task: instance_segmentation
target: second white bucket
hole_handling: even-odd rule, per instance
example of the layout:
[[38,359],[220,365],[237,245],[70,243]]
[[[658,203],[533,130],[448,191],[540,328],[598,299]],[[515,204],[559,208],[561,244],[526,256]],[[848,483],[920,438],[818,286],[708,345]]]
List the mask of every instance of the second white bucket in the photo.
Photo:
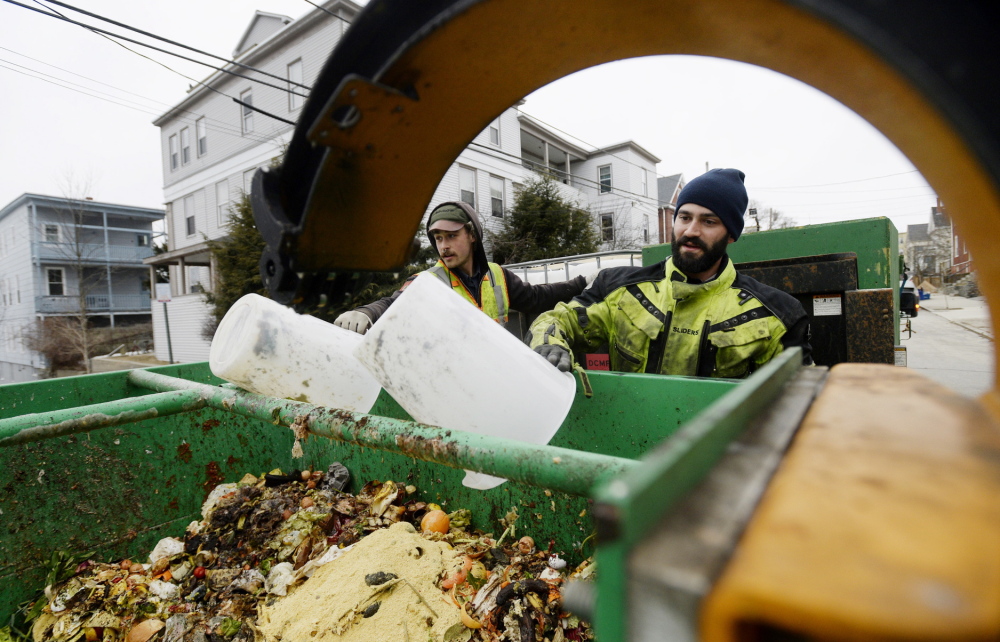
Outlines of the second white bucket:
[[354,350],[362,341],[361,335],[307,315],[300,315],[279,303],[255,294],[247,294],[234,304],[221,321],[211,344],[209,363],[213,374],[252,392],[364,413],[370,412],[382,387],[354,356]]
[[[355,352],[357,357],[391,395],[416,421],[445,428],[506,438],[534,444],[547,444],[559,429],[575,398],[574,376],[559,371],[497,323],[430,274],[425,273],[418,276],[368,332]],[[484,490],[497,486],[506,480],[468,470],[463,485]]]

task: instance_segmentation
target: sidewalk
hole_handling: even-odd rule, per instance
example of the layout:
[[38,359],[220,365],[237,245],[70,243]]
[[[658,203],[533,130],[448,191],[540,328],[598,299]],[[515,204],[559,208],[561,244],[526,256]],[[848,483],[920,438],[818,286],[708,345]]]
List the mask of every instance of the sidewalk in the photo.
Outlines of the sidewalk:
[[984,297],[967,298],[936,293],[932,295],[930,299],[920,301],[921,312],[930,312],[993,341],[993,334],[989,308]]

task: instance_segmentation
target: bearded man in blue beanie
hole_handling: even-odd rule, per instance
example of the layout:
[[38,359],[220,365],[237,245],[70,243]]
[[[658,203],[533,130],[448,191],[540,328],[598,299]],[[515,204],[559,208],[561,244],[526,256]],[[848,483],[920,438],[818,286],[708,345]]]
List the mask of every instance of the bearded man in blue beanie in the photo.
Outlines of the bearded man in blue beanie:
[[743,172],[735,169],[714,169],[692,180],[680,193],[671,236],[672,257],[653,266],[612,268],[601,271],[591,286],[569,302],[539,316],[531,326],[529,345],[562,371],[571,369],[573,349],[608,348],[612,371],[734,378],[746,377],[788,347],[801,346],[804,364],[811,364],[808,318],[800,303],[792,296],[737,273],[726,253],[729,244],[737,241],[742,233],[748,200]]

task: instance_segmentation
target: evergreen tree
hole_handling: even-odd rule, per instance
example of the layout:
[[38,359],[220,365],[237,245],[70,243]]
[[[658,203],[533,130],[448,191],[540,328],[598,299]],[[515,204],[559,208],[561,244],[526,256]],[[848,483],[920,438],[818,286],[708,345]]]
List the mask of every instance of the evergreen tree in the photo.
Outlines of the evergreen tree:
[[244,194],[230,209],[230,215],[226,225],[228,236],[206,242],[215,260],[216,267],[215,282],[212,291],[206,293],[206,300],[212,307],[212,315],[203,329],[203,336],[209,339],[213,337],[218,324],[236,301],[245,295],[251,293],[268,296],[259,273],[259,262],[266,245],[255,224],[249,197]]
[[597,230],[590,212],[560,194],[559,184],[549,176],[542,176],[529,181],[518,194],[512,207],[507,211],[500,232],[490,234],[494,260],[498,263],[513,263],[596,252],[600,242]]

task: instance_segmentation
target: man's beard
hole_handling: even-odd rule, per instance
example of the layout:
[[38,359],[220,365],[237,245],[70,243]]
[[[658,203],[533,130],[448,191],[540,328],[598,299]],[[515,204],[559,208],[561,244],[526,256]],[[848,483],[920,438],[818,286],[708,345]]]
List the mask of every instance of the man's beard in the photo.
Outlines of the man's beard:
[[[728,244],[728,236],[725,236],[713,245],[708,245],[699,238],[685,237],[678,239],[672,234],[672,256],[674,266],[687,275],[699,274],[710,269],[725,255]],[[698,257],[686,257],[681,254],[681,246],[686,243],[690,243],[702,250],[702,255]]]

